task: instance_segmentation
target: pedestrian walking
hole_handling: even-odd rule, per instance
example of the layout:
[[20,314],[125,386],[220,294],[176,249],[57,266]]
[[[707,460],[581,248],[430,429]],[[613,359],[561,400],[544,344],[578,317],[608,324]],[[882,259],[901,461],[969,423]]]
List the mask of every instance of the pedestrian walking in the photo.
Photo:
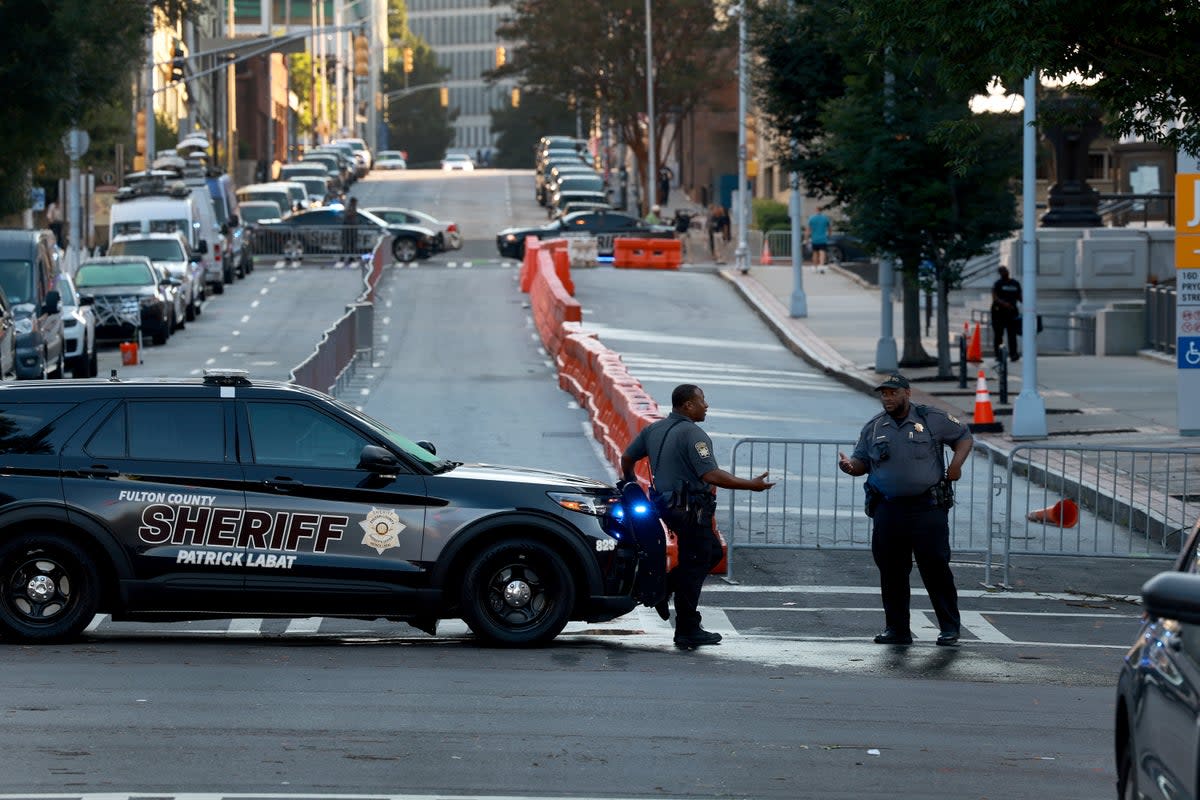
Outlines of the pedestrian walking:
[[813,255],[813,261],[819,272],[824,272],[827,259],[827,254],[829,243],[829,236],[831,225],[829,218],[825,215],[823,207],[819,207],[816,213],[810,216],[807,227]]
[[993,334],[994,353],[996,360],[1000,361],[1000,348],[1007,333],[1009,361],[1017,361],[1020,357],[1017,339],[1020,334],[1020,312],[1019,305],[1022,301],[1022,288],[1020,283],[1010,276],[1009,270],[1002,265],[999,269],[1000,278],[992,286],[991,322]]
[[730,241],[731,233],[731,221],[727,210],[718,203],[710,207],[709,218],[709,239],[710,247],[715,263],[720,264],[726,263],[723,258],[724,246]]
[[64,249],[65,244],[63,234],[64,223],[61,210],[56,201],[52,201],[46,208],[46,213],[47,226],[52,232],[55,238],[56,246],[60,249]]
[[[879,573],[886,628],[873,638],[876,644],[906,645],[913,642],[909,620],[909,578],[914,558],[939,623],[938,646],[958,643],[960,626],[956,587],[949,564],[951,556],[948,517],[953,501],[953,483],[961,478],[962,465],[970,454],[973,439],[966,425],[940,409],[911,403],[910,381],[895,373],[877,385],[883,411],[865,424],[851,457],[839,452],[839,469],[852,476],[867,475],[865,511],[874,520],[871,548]],[[945,465],[944,446],[952,447],[953,458]]]
[[669,196],[671,187],[671,183],[674,177],[673,171],[668,167],[664,165],[659,168],[657,176],[658,180],[658,202],[663,205],[669,204]]
[[722,635],[702,629],[698,606],[704,579],[722,558],[721,546],[713,527],[713,518],[716,510],[715,487],[761,492],[771,488],[766,472],[753,479],[739,478],[718,467],[710,437],[697,425],[705,419],[708,406],[703,390],[694,384],[682,384],[672,391],[672,410],[667,417],[644,428],[621,455],[623,481],[635,481],[634,467],[642,458],[649,458],[653,482],[650,496],[660,517],[678,538],[678,564],[668,577],[668,597],[655,607],[664,620],[669,619],[669,594],[674,593],[675,621],[674,644],[685,649],[720,643]]

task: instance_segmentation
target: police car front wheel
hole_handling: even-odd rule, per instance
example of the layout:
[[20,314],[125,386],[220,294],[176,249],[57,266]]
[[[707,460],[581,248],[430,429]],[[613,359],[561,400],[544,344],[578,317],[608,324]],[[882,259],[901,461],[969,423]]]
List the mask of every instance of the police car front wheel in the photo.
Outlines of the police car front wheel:
[[475,556],[467,571],[461,598],[463,618],[476,636],[490,643],[513,646],[538,645],[552,640],[566,625],[574,602],[575,588],[570,572],[560,556],[542,543],[523,538],[492,545]]
[[92,560],[82,548],[65,537],[32,534],[17,536],[0,544],[0,632],[5,639],[29,642],[47,642],[71,639],[81,633],[94,617],[99,602],[99,574]]

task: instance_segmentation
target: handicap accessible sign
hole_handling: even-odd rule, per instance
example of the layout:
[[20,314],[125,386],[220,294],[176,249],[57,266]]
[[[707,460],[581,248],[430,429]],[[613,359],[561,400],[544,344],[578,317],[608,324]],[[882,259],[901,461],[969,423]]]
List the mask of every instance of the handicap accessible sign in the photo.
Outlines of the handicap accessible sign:
[[1200,337],[1180,337],[1178,340],[1178,365],[1179,369],[1200,369]]

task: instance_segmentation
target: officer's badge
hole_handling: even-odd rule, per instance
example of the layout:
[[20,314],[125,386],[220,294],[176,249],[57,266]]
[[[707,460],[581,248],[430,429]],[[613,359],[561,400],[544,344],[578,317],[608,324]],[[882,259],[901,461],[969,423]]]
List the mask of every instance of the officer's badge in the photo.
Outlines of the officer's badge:
[[915,423],[914,426],[916,432],[921,434],[924,430],[924,425],[921,423]]
[[961,424],[959,419],[952,415],[949,414],[947,415],[950,421],[956,424]]
[[387,549],[399,546],[398,535],[406,526],[400,522],[398,515],[394,510],[387,510],[372,508],[363,521],[359,522],[365,533],[362,543],[377,550],[380,555]]
[[705,459],[709,458],[711,454],[709,446],[706,442],[695,442],[695,447],[700,457]]

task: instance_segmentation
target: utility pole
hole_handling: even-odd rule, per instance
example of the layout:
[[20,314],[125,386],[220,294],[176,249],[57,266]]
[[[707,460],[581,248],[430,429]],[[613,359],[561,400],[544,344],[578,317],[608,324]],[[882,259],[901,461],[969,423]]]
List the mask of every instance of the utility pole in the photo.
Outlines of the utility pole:
[[1038,80],[1038,70],[1025,77],[1024,88],[1023,145],[1022,204],[1022,335],[1025,352],[1022,367],[1022,389],[1014,403],[1012,437],[1017,438],[1044,438],[1048,435],[1044,401],[1037,390],[1036,291],[1038,256],[1036,229],[1036,94]]
[[[655,111],[653,78],[652,15],[651,4],[652,0],[645,0],[646,46],[646,83],[647,87],[648,149],[646,185],[647,214],[656,201],[655,184],[658,172],[657,161]],[[577,138],[579,135],[577,122]]]
[[738,241],[735,253],[735,265],[742,274],[748,274],[747,221],[746,217],[747,171],[746,165],[747,151],[746,124],[747,109],[746,62],[747,30],[745,17],[746,7],[744,0],[736,8],[738,15],[738,67],[737,71],[738,89],[738,187],[735,196],[737,205],[736,214],[738,233]]
[[[881,306],[881,330],[876,349],[875,362],[875,372],[887,373],[895,372],[899,366],[896,342],[893,333],[894,328],[893,309],[894,277],[894,261],[890,254],[884,254],[879,266],[879,279]],[[889,65],[885,65],[884,82],[884,123],[890,128],[893,119],[892,112],[894,97],[894,77]],[[890,47],[885,52],[885,58],[890,58]]]

